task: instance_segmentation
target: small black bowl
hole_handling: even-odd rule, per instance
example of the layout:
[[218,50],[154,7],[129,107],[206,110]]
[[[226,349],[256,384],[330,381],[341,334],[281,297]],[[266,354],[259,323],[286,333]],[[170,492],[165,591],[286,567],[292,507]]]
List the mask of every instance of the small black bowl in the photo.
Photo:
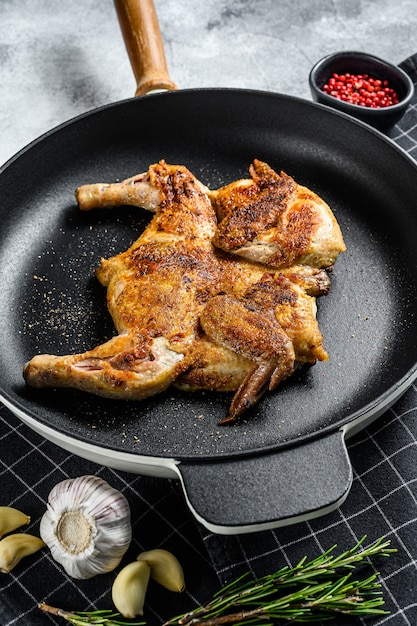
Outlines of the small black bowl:
[[[323,58],[314,65],[309,75],[309,84],[313,100],[349,114],[384,132],[396,124],[405,112],[414,93],[414,86],[409,76],[397,66],[377,57],[363,52],[346,51],[330,54]],[[377,108],[371,108],[343,101],[324,92],[323,87],[334,73],[341,74],[349,73],[354,74],[366,74],[380,80],[389,80],[389,85],[397,93],[399,102],[390,106]]]

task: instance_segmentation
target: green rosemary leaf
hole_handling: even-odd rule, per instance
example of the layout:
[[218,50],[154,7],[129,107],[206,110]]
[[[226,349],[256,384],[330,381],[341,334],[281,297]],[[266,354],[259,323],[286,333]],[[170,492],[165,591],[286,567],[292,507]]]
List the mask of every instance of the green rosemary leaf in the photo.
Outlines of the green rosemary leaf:
[[107,626],[146,626],[146,622],[143,621],[139,622],[128,622],[119,620],[122,616],[118,613],[111,610],[84,611],[72,612],[67,611],[42,603],[37,606],[45,612],[61,617],[74,626],[84,626],[85,624]]
[[[248,572],[226,585],[214,595],[206,605],[167,621],[163,626],[222,626],[229,623],[235,626],[272,626],[277,619],[305,623],[330,620],[337,614],[352,616],[382,615],[387,613],[381,608],[384,604],[380,585],[377,580],[378,573],[374,573],[363,579],[353,578],[353,573],[360,566],[368,565],[373,556],[388,556],[395,551],[383,537],[367,547],[363,547],[365,536],[352,547],[336,556],[336,544],[309,562],[305,556],[294,567],[286,566],[275,572],[253,581]],[[82,626],[86,624],[108,626],[145,626],[145,622],[125,622],[120,620],[121,615],[110,610],[85,612],[67,612],[42,603],[38,608],[61,617],[74,626]]]
[[295,567],[286,566],[271,574],[263,576],[256,581],[248,580],[249,573],[241,576],[218,591],[206,605],[186,614],[171,619],[163,626],[221,626],[225,624],[236,626],[266,626],[278,619],[284,619],[288,621],[309,623],[333,619],[336,614],[355,616],[380,615],[387,613],[381,608],[384,603],[381,593],[381,586],[376,579],[379,573],[374,573],[363,580],[353,579],[351,574],[360,566],[369,564],[372,556],[388,556],[397,550],[390,548],[390,542],[383,537],[367,547],[362,547],[367,536],[363,536],[353,547],[335,556],[336,544],[309,562],[306,556],[300,560]]

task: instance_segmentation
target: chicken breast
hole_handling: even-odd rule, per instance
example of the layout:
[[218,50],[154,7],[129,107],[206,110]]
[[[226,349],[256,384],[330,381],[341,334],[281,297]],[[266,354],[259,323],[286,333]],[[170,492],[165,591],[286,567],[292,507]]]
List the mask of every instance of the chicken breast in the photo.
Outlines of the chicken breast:
[[338,255],[346,249],[340,228],[329,206],[316,194],[305,187],[299,185],[289,176],[283,172],[279,175],[266,163],[255,160],[249,169],[252,179],[242,179],[209,193],[220,222],[213,240],[214,245],[230,253],[276,268],[287,267],[293,264],[302,264],[322,268],[327,268],[333,265]]
[[[76,191],[80,210],[125,204],[143,207],[155,214],[148,226],[129,249],[109,259],[103,259],[96,272],[97,279],[107,288],[107,302],[118,336],[82,354],[72,355],[37,355],[23,367],[26,384],[36,387],[71,387],[107,397],[137,400],[162,392],[172,384],[186,391],[205,389],[235,392],[229,411],[221,423],[234,422],[261,398],[267,389],[273,390],[301,364],[328,359],[316,318],[316,297],[328,293],[331,281],[325,269],[344,246],[337,223],[328,207],[318,198],[319,211],[303,210],[304,239],[294,254],[294,238],[281,236],[281,253],[256,259],[252,253],[242,255],[246,244],[239,234],[241,247],[229,252],[233,222],[239,222],[241,229],[245,215],[248,251],[255,238],[252,217],[258,224],[259,206],[265,205],[272,214],[275,210],[274,236],[277,241],[281,222],[276,217],[288,212],[297,191],[296,183],[284,175],[278,176],[265,164],[255,161],[251,169],[252,181],[239,182],[212,193],[184,166],[161,162],[151,166],[147,172],[118,183],[86,185]],[[336,240],[332,244],[330,230],[326,231],[327,250],[321,257],[312,251],[317,244],[318,212],[324,215]],[[250,213],[245,203],[233,202],[250,186],[252,191],[243,193],[258,210]],[[309,208],[316,196],[309,191]],[[273,198],[279,196],[276,209],[272,208]],[[303,263],[314,258],[315,264]]]

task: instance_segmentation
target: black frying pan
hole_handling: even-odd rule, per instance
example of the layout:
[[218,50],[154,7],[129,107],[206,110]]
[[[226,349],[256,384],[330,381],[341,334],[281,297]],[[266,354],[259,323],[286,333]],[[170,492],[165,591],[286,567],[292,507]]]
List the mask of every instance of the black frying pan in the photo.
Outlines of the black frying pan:
[[[416,378],[417,311],[416,212],[417,165],[383,135],[344,115],[297,98],[249,90],[205,89],[172,92],[127,100],[82,116],[41,137],[5,165],[0,172],[0,228],[1,314],[0,392],[2,400],[22,420],[50,440],[79,455],[116,468],[181,479],[191,510],[210,530],[223,533],[242,532],[286,524],[332,510],[347,496],[351,482],[351,468],[345,446],[345,437],[368,424],[398,399]],[[322,196],[331,206],[342,228],[348,250],[335,263],[330,294],[319,301],[318,319],[331,360],[301,369],[275,392],[267,395],[239,425],[218,427],[218,419],[225,415],[231,397],[227,394],[202,393],[188,394],[173,390],[143,402],[112,401],[69,390],[37,390],[26,387],[22,377],[23,363],[35,354],[81,352],[109,338],[114,331],[105,306],[105,292],[92,275],[100,260],[127,248],[150,219],[142,210],[126,207],[80,214],[74,201],[74,189],[84,183],[122,179],[141,171],[159,159],[187,165],[205,184],[216,187],[245,175],[254,156],[287,173]]]

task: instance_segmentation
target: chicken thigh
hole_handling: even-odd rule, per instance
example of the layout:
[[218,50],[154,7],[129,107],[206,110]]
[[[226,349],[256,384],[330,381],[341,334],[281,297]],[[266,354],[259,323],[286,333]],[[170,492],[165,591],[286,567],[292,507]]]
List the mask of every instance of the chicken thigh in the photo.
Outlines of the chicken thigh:
[[[119,183],[86,185],[77,189],[76,196],[81,210],[125,204],[143,207],[155,214],[148,226],[128,250],[102,262],[96,271],[97,278],[107,289],[107,304],[118,334],[105,343],[82,354],[61,356],[37,355],[23,367],[26,383],[35,387],[72,387],[107,397],[139,400],[161,392],[172,385],[185,390],[205,389],[235,392],[228,414],[220,423],[233,422],[255,404],[267,389],[275,389],[301,363],[311,363],[328,358],[316,318],[316,297],[328,293],[331,281],[323,268],[333,263],[343,244],[337,223],[327,207],[324,212],[337,241],[321,260],[315,253],[315,268],[302,262],[313,257],[307,245],[299,246],[300,254],[293,254],[293,241],[280,256],[288,259],[266,268],[268,260],[249,254],[249,260],[225,251],[238,206],[229,199],[253,183],[240,182],[212,193],[183,166],[169,165],[162,161],[145,172]],[[273,179],[274,194],[282,184],[293,197],[296,183],[284,175],[278,176],[265,164],[255,160],[251,171],[254,182],[260,172]],[[316,218],[312,212],[314,225],[305,228],[305,239],[317,237]],[[248,212],[245,208],[249,242],[253,242]],[[276,214],[285,213],[282,199]],[[276,220],[274,226],[276,240],[280,224]],[[240,236],[239,256],[245,240]],[[263,195],[263,183],[255,182]],[[256,205],[254,189],[249,194]],[[217,212],[222,213],[219,225]]]

